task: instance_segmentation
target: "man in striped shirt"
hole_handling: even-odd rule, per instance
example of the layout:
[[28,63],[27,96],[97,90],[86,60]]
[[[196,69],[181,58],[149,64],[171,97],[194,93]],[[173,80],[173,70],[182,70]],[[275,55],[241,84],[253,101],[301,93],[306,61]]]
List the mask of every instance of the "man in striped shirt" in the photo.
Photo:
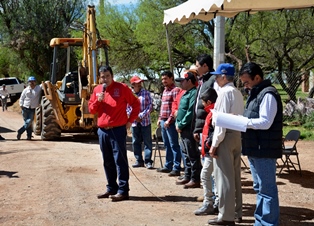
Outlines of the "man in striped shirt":
[[[152,110],[152,100],[150,92],[143,88],[142,85],[143,80],[137,76],[133,76],[130,80],[133,90],[134,94],[139,98],[141,105],[140,112],[137,118],[132,124],[131,130],[132,132],[132,144],[134,155],[136,159],[136,163],[131,166],[135,168],[138,167],[144,167],[144,162],[147,169],[153,169],[151,157],[152,157],[152,142],[151,121],[150,114]],[[144,160],[142,154],[142,143],[144,143]],[[130,110],[128,107],[128,111]]]
[[156,169],[159,172],[166,173],[170,176],[180,176],[180,172],[181,168],[180,164],[181,162],[181,152],[178,140],[178,134],[175,127],[175,118],[172,111],[172,104],[180,90],[179,88],[175,86],[173,73],[169,71],[166,71],[161,74],[162,79],[162,83],[165,88],[163,92],[162,99],[161,107],[158,121],[156,126],[161,126],[162,137],[166,150],[166,160],[165,165],[161,168]]

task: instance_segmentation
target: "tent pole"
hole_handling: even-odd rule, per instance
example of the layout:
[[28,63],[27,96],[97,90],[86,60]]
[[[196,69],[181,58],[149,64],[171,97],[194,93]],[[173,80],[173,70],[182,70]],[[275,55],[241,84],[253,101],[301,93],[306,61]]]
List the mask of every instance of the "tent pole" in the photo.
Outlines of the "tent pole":
[[165,25],[166,31],[167,47],[168,51],[168,55],[170,67],[170,70],[173,74],[173,65],[172,58],[171,49],[171,45],[168,32],[168,25]]
[[213,65],[215,70],[217,68],[219,64],[223,63],[225,60],[225,17],[221,16],[217,16],[215,19],[214,38],[214,65]]

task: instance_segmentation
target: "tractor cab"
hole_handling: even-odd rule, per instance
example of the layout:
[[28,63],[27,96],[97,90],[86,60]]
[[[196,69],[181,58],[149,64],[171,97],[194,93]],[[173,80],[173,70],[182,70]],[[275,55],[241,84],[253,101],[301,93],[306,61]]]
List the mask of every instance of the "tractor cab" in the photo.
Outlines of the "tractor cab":
[[61,102],[67,105],[77,105],[81,103],[81,99],[79,95],[79,85],[78,72],[76,71],[72,71],[74,72],[68,72],[64,77],[62,80],[62,82],[61,87],[57,90],[58,96]]

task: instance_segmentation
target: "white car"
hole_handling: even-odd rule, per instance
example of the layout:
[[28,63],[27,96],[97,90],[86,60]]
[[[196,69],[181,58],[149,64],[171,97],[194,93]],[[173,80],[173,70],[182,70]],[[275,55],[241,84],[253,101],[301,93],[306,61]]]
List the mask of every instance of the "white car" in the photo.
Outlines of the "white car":
[[4,78],[0,78],[0,86],[2,90],[2,85],[5,84],[8,91],[10,95],[11,104],[12,103],[13,103],[20,98],[20,96],[22,92],[26,86],[21,80],[15,77],[6,77]]

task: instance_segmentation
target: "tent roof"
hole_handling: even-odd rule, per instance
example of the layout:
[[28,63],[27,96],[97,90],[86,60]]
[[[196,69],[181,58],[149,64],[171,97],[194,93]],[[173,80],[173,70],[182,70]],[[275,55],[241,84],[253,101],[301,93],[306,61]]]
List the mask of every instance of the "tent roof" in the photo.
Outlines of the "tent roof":
[[189,22],[194,19],[199,19],[204,21],[208,21],[216,17],[216,16],[233,17],[239,13],[244,12],[255,13],[259,11],[268,11],[288,9],[296,9],[309,8],[314,7],[314,0],[260,0],[256,1],[252,0],[188,0],[182,4],[164,11],[164,24],[174,23],[185,24]]

